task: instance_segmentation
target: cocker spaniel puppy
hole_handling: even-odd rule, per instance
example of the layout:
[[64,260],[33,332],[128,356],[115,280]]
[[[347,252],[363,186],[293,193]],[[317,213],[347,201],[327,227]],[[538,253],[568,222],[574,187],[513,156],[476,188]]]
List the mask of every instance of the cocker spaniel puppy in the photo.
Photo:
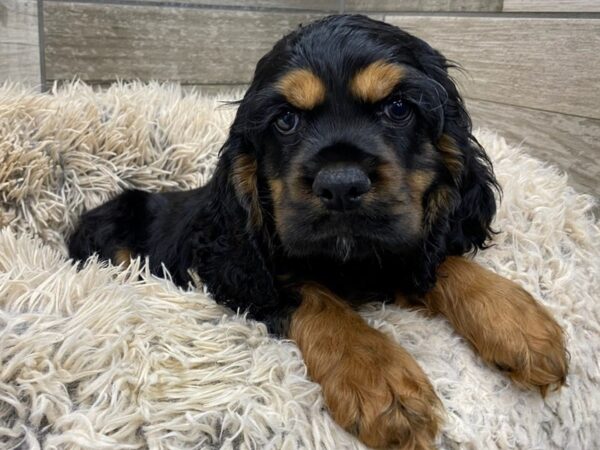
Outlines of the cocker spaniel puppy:
[[178,284],[186,287],[197,273],[217,301],[234,309],[247,310],[253,319],[265,322],[273,334],[293,338],[301,350],[311,378],[321,384],[325,401],[336,422],[371,447],[431,448],[440,424],[440,401],[419,365],[398,343],[367,325],[355,311],[359,305],[376,300],[416,306],[444,315],[485,361],[505,371],[517,384],[542,390],[563,385],[568,368],[562,330],[543,307],[520,287],[460,256],[485,246],[496,207],[494,195],[497,186],[489,159],[471,133],[471,121],[448,71],[449,62],[427,43],[391,25],[361,16],[332,16],[300,28],[283,38],[258,62],[252,83],[240,104],[213,178],[207,185],[193,191],[156,194],[130,190],[84,215],[69,243],[71,257],[82,260],[95,253],[118,264],[134,255],[148,256],[153,271],[160,275],[164,264]]

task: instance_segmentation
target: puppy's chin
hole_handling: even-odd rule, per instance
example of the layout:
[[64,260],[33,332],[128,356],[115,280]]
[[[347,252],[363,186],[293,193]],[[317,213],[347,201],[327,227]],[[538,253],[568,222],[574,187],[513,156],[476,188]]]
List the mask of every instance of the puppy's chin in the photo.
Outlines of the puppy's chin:
[[283,242],[284,249],[288,255],[292,257],[305,258],[315,257],[324,258],[343,263],[353,260],[361,260],[368,259],[370,255],[375,255],[376,249],[364,239],[359,239],[355,237],[341,235],[315,240],[309,240],[289,242]]
[[286,253],[289,257],[306,258],[316,257],[328,259],[340,263],[346,263],[350,261],[360,261],[377,260],[388,254],[401,255],[410,254],[418,248],[422,242],[420,232],[403,226],[401,221],[384,227],[369,226],[357,227],[312,227],[295,226],[292,233],[280,233],[281,242]]

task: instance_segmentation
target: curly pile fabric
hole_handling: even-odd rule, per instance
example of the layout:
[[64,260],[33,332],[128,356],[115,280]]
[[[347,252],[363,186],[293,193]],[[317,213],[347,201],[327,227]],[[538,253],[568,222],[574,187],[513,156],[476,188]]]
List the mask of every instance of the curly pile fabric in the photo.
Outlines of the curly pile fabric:
[[[64,241],[82,211],[102,203],[124,189],[133,187],[153,191],[193,188],[209,179],[235,110],[214,98],[184,92],[177,86],[150,84],[116,85],[101,93],[77,82],[43,95],[10,84],[0,88],[0,371],[0,448],[172,449],[195,448],[250,449],[356,449],[364,447],[333,423],[324,408],[319,386],[309,380],[299,352],[293,343],[269,338],[263,326],[215,304],[202,289],[182,291],[166,279],[149,276],[141,260],[124,269],[91,259],[80,272],[66,256]],[[568,386],[542,400],[539,393],[521,390],[495,369],[486,367],[445,321],[393,306],[369,305],[363,312],[364,318],[407,348],[424,368],[444,404],[447,416],[439,444],[442,449],[600,449],[600,228],[591,214],[595,199],[577,193],[567,186],[566,176],[528,156],[491,132],[478,131],[477,136],[492,158],[505,194],[495,223],[494,246],[477,256],[477,261],[524,286],[552,311],[567,333],[571,362]]]

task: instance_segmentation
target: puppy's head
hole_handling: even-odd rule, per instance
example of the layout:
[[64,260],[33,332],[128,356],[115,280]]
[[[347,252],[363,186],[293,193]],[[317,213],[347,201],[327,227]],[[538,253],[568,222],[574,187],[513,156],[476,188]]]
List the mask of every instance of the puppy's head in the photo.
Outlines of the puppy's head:
[[484,245],[495,208],[493,189],[495,184],[489,160],[471,134],[471,123],[455,86],[448,74],[446,59],[427,44],[393,26],[361,16],[332,16],[302,28],[283,38],[258,64],[253,81],[240,105],[224,154],[238,198],[247,210],[251,227],[264,227],[270,222],[285,253],[294,257],[320,256],[340,261],[369,258],[382,252],[394,254],[423,253],[426,260],[435,261],[449,253],[461,253]]

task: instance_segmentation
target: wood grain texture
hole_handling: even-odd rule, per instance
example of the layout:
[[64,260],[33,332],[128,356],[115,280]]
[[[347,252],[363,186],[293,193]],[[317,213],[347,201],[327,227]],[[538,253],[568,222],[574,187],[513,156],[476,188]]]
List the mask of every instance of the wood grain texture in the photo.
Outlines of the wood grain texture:
[[541,160],[552,163],[568,173],[570,185],[576,188],[579,192],[592,194],[600,198],[600,120],[583,118],[555,113],[546,112],[476,100],[467,100],[467,107],[472,117],[474,126],[487,128],[495,131],[513,144],[522,144],[524,151]]
[[31,85],[41,85],[37,3],[33,0],[0,0],[0,83],[7,80],[18,81]]
[[268,51],[279,38],[302,23],[307,23],[321,16],[307,13],[265,13],[202,9],[44,2],[46,45],[46,71],[48,80],[64,80],[78,76],[87,81],[104,82],[117,79],[168,80],[189,84],[237,84],[250,82],[257,60]]
[[[166,4],[193,5],[198,5],[218,7],[222,6],[246,8],[250,9],[255,8],[265,8],[288,9],[311,11],[318,11],[339,12],[340,4],[339,0],[129,0],[129,3],[138,3],[145,4],[149,3]],[[103,0],[98,0],[99,4]]]
[[502,0],[399,0],[344,0],[344,12],[368,11],[399,12],[436,12],[440,11],[445,12],[500,12],[502,9]]
[[600,12],[600,1],[596,0],[504,0],[503,11],[508,12]]
[[424,39],[451,59],[461,64],[468,71],[468,78],[456,73],[458,80],[469,97],[538,109],[596,118],[600,118],[600,76],[600,21],[593,19],[576,19],[428,16],[386,16],[386,20]]

